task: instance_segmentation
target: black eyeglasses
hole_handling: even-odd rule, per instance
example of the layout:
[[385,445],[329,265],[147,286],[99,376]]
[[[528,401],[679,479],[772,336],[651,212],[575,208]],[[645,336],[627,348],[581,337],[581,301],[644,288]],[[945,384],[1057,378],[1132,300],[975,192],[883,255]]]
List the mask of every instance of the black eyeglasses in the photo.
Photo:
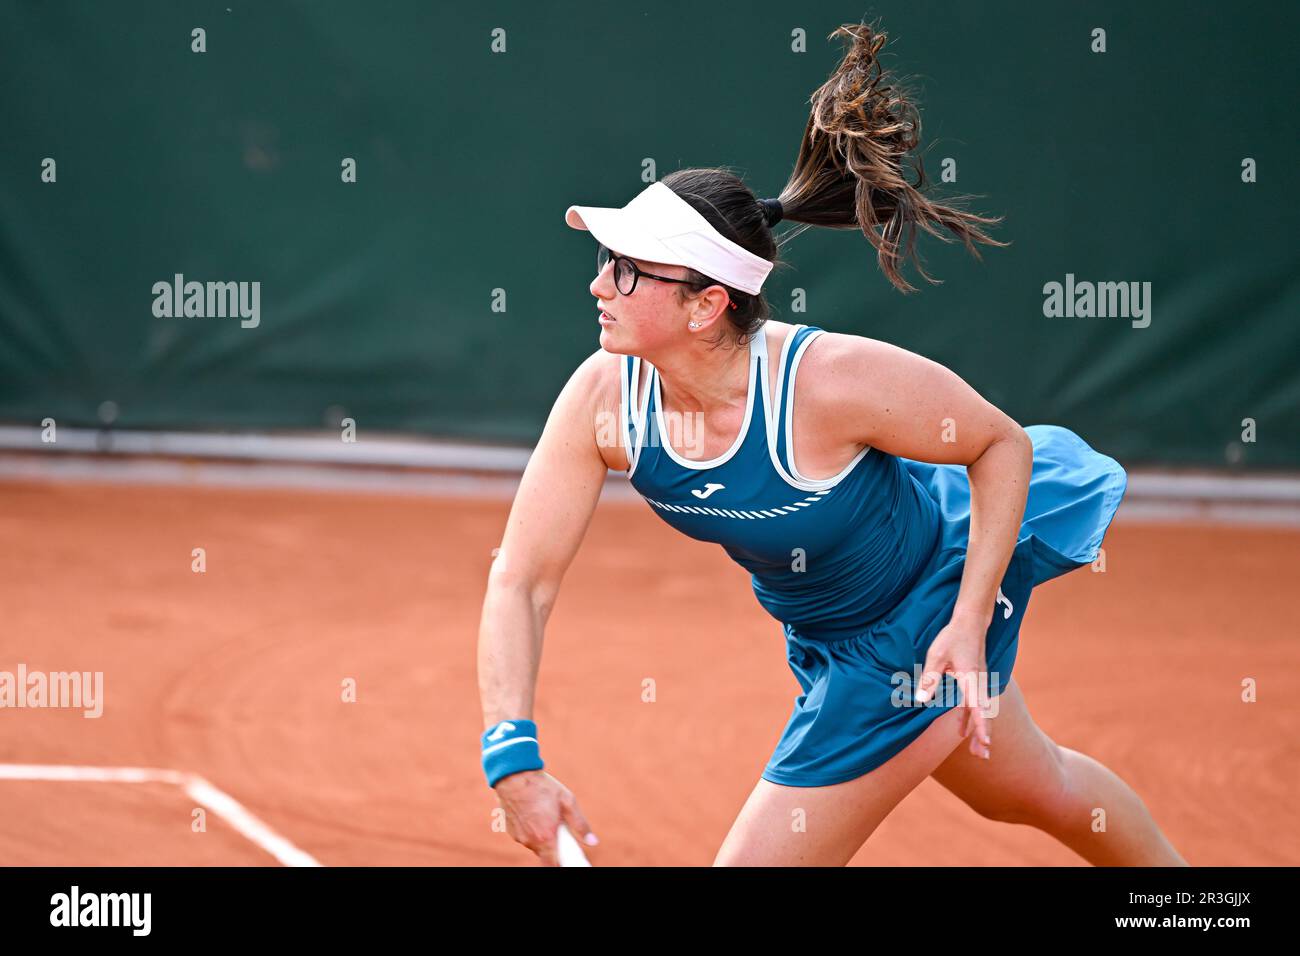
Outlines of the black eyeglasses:
[[[614,275],[616,287],[622,295],[631,295],[634,291],[638,281],[641,277],[655,280],[692,286],[699,285],[695,280],[680,279],[652,274],[640,269],[632,259],[614,253],[602,244],[598,244],[597,255],[598,274],[613,257],[615,262]],[[732,301],[728,303],[733,310],[737,308],[736,302]]]

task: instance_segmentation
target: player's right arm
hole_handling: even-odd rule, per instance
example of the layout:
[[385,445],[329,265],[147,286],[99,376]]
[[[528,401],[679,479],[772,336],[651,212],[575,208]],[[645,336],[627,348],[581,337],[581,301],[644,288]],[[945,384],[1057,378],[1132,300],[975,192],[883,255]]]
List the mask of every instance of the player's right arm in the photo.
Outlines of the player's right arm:
[[[550,412],[541,437],[525,468],[488,581],[480,625],[477,653],[479,686],[485,729],[511,718],[532,719],[535,687],[546,623],[554,606],[563,577],[577,551],[595,509],[609,466],[597,443],[599,414],[608,412],[611,355],[598,351],[582,363],[561,391]],[[580,841],[591,831],[568,790],[545,771],[520,771],[498,780],[495,790],[507,813],[508,828],[515,839],[539,853],[544,862],[554,864],[556,826],[563,819]]]

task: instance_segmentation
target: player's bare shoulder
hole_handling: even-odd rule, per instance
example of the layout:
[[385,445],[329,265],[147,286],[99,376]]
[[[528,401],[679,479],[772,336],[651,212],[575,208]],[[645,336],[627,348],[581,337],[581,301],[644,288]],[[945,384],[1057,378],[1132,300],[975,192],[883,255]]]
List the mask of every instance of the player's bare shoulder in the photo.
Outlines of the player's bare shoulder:
[[590,419],[587,423],[601,457],[610,470],[624,471],[628,468],[627,454],[618,430],[620,413],[620,363],[624,357],[598,348],[575,370],[573,378],[587,398],[586,407],[590,409]]
[[850,333],[825,332],[809,344],[801,360],[799,379],[806,393],[830,400],[844,388],[862,388],[932,361],[925,357],[901,347],[882,340]]
[[887,343],[860,335],[827,331],[815,337],[806,347],[800,359],[797,380],[801,400],[817,406],[834,406],[836,397],[845,389],[861,385],[863,373],[873,361],[882,355],[882,348],[889,348]]
[[882,340],[854,334],[827,332],[810,343],[800,363],[796,384],[798,399],[812,420],[826,423],[829,441],[861,439],[864,427],[872,433],[893,420],[900,410],[924,399],[933,389],[934,373],[943,367],[927,357]]
[[881,340],[855,334],[827,331],[809,343],[800,361],[796,383],[798,398],[797,403],[813,421],[822,422],[834,433],[842,427],[850,433],[857,427],[853,419],[844,417],[847,410],[860,408],[864,403],[870,406],[883,397],[896,392],[897,371],[909,360],[921,358],[904,349]]

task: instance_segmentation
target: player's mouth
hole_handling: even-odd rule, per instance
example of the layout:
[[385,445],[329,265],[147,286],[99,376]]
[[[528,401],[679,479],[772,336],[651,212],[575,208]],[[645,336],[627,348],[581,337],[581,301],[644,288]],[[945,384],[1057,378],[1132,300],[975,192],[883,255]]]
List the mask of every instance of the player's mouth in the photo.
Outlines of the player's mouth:
[[598,320],[601,325],[613,324],[616,321],[614,317],[603,310],[599,313]]

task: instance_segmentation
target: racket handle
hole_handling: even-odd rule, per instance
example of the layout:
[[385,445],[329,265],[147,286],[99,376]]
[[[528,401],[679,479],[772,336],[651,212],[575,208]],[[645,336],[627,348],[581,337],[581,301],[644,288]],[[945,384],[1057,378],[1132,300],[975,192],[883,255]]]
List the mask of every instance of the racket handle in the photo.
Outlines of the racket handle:
[[592,867],[575,837],[564,823],[560,823],[557,830],[557,855],[560,866]]

